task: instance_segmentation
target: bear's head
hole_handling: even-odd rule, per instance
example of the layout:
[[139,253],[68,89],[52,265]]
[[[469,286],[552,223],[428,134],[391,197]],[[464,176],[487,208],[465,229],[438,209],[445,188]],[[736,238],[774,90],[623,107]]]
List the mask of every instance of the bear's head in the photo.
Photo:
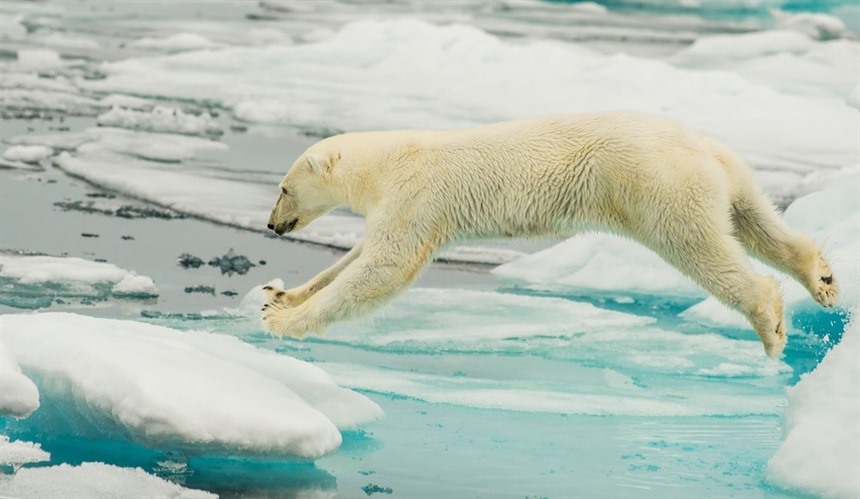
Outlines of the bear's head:
[[332,170],[339,157],[338,153],[334,155],[322,154],[308,151],[298,158],[279,185],[280,194],[270,215],[267,227],[279,235],[302,228],[315,219],[333,209],[338,203],[334,198],[330,183]]

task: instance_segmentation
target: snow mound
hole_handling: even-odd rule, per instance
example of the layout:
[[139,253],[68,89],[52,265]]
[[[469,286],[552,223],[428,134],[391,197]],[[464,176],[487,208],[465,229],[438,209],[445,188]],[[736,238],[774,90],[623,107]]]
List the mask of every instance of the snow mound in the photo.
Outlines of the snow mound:
[[39,393],[34,383],[23,374],[10,349],[0,340],[0,416],[26,417],[39,407]]
[[188,113],[180,109],[162,106],[156,106],[150,110],[144,110],[130,109],[114,106],[111,110],[98,116],[98,124],[104,126],[110,126],[150,132],[167,133],[190,135],[217,135],[221,133],[219,126],[212,116],[205,112],[198,115]]
[[500,277],[516,281],[531,289],[554,290],[586,289],[622,293],[626,292],[689,296],[704,294],[693,282],[661,259],[657,254],[633,241],[614,235],[599,233],[593,233],[575,236],[552,247],[524,257],[494,269],[493,273]]
[[64,296],[74,296],[97,297],[112,295],[122,297],[153,297],[158,295],[158,291],[152,279],[109,263],[97,262],[73,257],[27,256],[0,254],[0,287],[4,292],[4,301],[14,305],[15,295],[31,295],[35,293],[51,297]]
[[841,342],[832,349],[814,371],[803,376],[797,385],[787,390],[788,404],[784,417],[785,439],[767,465],[767,481],[780,486],[826,497],[855,498],[860,496],[860,480],[857,475],[860,467],[860,393],[857,381],[860,377],[860,324],[856,315],[846,328]]
[[[6,435],[0,435],[0,467],[5,466],[9,466],[15,469],[24,464],[31,463],[41,462],[50,460],[50,455],[47,451],[42,450],[40,444],[36,443],[21,441],[11,441]],[[0,490],[4,481],[0,478]]]
[[337,426],[352,428],[383,416],[380,408],[367,398],[337,386],[320,368],[292,358],[256,348],[231,337],[202,332],[185,332],[138,322],[93,318],[74,314],[48,313],[32,315],[5,315],[0,318],[4,342],[14,349],[18,361],[39,387],[43,400],[51,400],[61,417],[101,422],[97,431],[110,433],[118,431],[145,445],[197,453],[291,456],[314,459],[335,450],[342,440]]
[[139,468],[123,468],[102,463],[85,462],[77,466],[65,464],[57,466],[21,469],[12,476],[0,481],[0,495],[8,497],[40,499],[77,497],[90,499],[126,497],[153,497],[177,499],[204,499],[215,498],[219,496],[201,490],[189,489],[147,473]]
[[53,152],[51,148],[43,146],[12,146],[5,151],[3,155],[4,158],[11,161],[19,161],[27,163],[37,163],[49,157]]

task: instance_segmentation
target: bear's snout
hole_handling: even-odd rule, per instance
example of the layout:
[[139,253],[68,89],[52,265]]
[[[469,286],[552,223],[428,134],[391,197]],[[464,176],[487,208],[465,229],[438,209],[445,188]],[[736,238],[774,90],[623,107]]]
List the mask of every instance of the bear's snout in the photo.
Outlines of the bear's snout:
[[296,218],[291,221],[287,223],[279,224],[276,226],[272,224],[268,224],[268,228],[274,231],[279,236],[285,233],[292,231],[298,222],[298,218]]

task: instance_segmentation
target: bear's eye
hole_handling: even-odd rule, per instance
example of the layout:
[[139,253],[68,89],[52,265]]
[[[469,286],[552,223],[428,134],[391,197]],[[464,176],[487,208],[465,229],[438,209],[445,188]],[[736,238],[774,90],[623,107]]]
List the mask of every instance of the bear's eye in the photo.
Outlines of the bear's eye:
[[281,190],[283,195],[286,196],[288,195],[288,191],[287,189],[282,187]]

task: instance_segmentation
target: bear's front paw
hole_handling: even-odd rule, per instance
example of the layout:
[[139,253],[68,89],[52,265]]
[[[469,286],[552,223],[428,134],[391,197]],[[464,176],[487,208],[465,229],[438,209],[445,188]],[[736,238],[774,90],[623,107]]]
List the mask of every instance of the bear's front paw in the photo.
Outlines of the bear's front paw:
[[262,309],[263,314],[262,317],[263,326],[266,331],[276,336],[281,337],[289,336],[298,339],[304,339],[308,332],[318,329],[298,310],[277,302],[272,302],[265,305]]
[[267,303],[275,303],[286,306],[295,306],[299,304],[296,296],[279,288],[269,285],[262,288],[265,294]]

